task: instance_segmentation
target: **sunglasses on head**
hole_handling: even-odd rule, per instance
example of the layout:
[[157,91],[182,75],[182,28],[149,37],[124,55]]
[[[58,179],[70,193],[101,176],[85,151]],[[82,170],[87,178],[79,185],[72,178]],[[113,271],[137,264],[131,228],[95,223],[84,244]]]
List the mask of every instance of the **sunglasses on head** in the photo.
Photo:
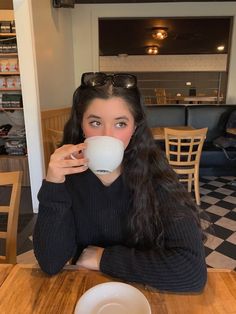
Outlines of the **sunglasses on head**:
[[102,72],[85,72],[87,73],[83,73],[81,80],[81,85],[90,87],[101,86],[106,84],[108,80],[110,80],[114,87],[129,88],[133,88],[137,86],[137,80],[136,76],[130,74],[122,73],[110,75],[108,75]]

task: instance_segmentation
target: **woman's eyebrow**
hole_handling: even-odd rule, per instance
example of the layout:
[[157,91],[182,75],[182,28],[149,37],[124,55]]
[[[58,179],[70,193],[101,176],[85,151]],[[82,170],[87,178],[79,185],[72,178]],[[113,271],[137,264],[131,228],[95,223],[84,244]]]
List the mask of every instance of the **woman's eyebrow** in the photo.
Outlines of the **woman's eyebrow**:
[[119,116],[121,117],[116,117],[115,120],[120,120],[121,119],[129,121],[129,118],[126,116]]
[[87,117],[87,119],[91,118],[96,119],[101,119],[101,117],[91,114]]

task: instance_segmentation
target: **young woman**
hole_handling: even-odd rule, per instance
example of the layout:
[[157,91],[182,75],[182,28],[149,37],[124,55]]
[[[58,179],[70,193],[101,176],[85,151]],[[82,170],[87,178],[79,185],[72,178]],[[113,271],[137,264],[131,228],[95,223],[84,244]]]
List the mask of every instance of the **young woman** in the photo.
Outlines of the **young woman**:
[[[185,189],[178,181],[177,177],[162,153],[155,144],[146,121],[135,76],[127,74],[115,74],[110,76],[100,73],[84,73],[81,80],[81,85],[74,93],[71,116],[65,127],[63,145],[52,154],[46,177],[39,192],[39,212],[34,234],[34,247],[36,257],[43,271],[49,274],[57,274],[70,259],[80,267],[96,270],[123,280],[137,282],[149,285],[161,290],[180,292],[200,291],[204,287],[207,276],[203,243],[203,236],[196,207]],[[85,148],[84,139],[96,135],[112,136],[123,141],[125,148],[122,164],[112,174],[96,175],[87,168],[87,161],[81,152]],[[77,157],[71,159],[72,154]]]

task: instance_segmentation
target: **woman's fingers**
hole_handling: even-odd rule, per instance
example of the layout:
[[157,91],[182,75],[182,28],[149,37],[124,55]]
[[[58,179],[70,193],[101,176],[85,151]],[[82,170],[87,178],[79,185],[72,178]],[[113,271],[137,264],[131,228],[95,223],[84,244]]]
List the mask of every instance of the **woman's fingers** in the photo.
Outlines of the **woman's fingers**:
[[88,159],[86,158],[81,158],[79,159],[66,159],[58,161],[56,160],[54,161],[56,165],[57,165],[63,168],[75,167],[86,166],[88,163]]
[[[86,146],[86,144],[82,143],[77,145],[64,145],[56,150],[51,156],[48,168],[46,179],[48,181],[59,183],[64,182],[65,178],[65,174],[66,175],[83,172],[88,169],[88,159],[84,158],[82,153],[81,153]],[[74,157],[74,154],[77,154],[78,158],[71,158],[72,154]]]
[[86,148],[86,144],[82,143],[77,145],[68,144],[64,145],[57,149],[55,151],[52,155],[51,158],[56,159],[60,159],[58,160],[65,159],[71,159],[71,155],[76,156],[78,156],[79,152],[81,154],[82,150]]

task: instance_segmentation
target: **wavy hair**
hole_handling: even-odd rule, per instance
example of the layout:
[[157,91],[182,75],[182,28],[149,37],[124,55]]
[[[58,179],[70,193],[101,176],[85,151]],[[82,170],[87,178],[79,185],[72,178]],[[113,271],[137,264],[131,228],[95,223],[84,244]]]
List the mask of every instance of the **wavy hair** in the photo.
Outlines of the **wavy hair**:
[[96,98],[104,99],[108,99],[112,97],[120,97],[127,103],[128,107],[134,118],[136,128],[128,146],[125,151],[122,166],[122,172],[125,183],[128,187],[131,193],[131,197],[130,238],[132,243],[146,248],[154,246],[161,247],[164,245],[164,236],[163,217],[167,217],[171,215],[179,220],[181,213],[193,214],[200,229],[200,221],[196,207],[189,194],[183,186],[178,180],[177,176],[170,166],[164,154],[155,142],[149,129],[147,123],[145,113],[138,88],[125,88],[115,87],[108,81],[106,85],[93,87],[81,86],[76,89],[73,96],[73,104],[70,117],[64,128],[63,144],[76,144],[84,141],[83,131],[81,126],[83,115],[92,100]]

